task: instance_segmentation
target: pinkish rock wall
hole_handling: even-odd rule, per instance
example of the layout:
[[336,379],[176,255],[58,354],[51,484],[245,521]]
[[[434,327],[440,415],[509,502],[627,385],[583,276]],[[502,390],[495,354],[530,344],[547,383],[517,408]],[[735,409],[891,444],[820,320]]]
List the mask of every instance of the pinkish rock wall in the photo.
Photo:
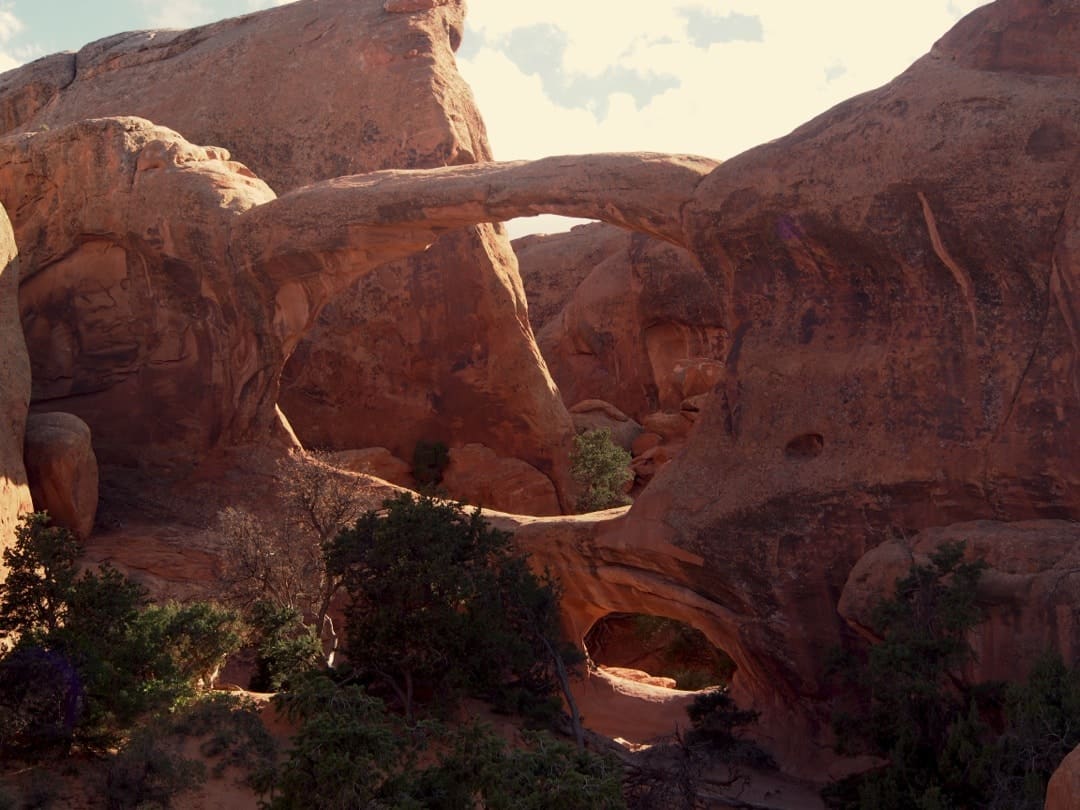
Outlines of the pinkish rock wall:
[[608,401],[639,420],[647,414],[663,410],[677,412],[686,398],[711,389],[712,385],[696,385],[692,373],[688,384],[686,368],[710,364],[720,369],[728,346],[721,292],[689,252],[673,245],[603,224],[579,226],[568,233],[527,237],[514,243],[541,351],[568,406],[593,398]]
[[[308,0],[186,31],[128,32],[87,45],[76,54],[54,54],[0,78],[0,119],[6,132],[21,132],[107,116],[138,116],[175,130],[193,142],[220,145],[280,193],[317,180],[393,167],[408,168],[464,164],[491,157],[483,124],[453,59],[464,29],[462,2],[386,4],[381,0]],[[304,311],[309,321],[285,352],[297,351],[278,397],[300,440],[316,448],[341,449],[382,446],[408,459],[417,440],[433,438],[452,444],[481,441],[506,456],[522,458],[564,486],[571,427],[534,344],[512,250],[500,229],[484,226],[446,234],[423,255],[375,270],[336,298]],[[29,341],[38,365],[51,350],[35,333]],[[100,258],[82,255],[69,259],[69,269]],[[57,407],[53,393],[34,393]]]
[[19,273],[18,254],[13,232],[6,213],[0,207],[0,552],[13,542],[13,533],[21,513],[33,509],[24,466],[22,448],[30,396],[30,366],[18,317],[18,291]]

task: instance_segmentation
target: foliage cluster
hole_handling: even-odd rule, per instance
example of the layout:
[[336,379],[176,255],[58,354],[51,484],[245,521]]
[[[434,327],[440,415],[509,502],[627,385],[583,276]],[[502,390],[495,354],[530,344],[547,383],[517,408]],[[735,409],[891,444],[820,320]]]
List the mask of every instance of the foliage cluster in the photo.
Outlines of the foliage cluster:
[[[262,785],[274,771],[277,751],[276,745],[263,725],[256,706],[250,700],[223,693],[204,695],[185,706],[174,715],[156,717],[135,729],[120,749],[105,760],[99,794],[107,808],[118,810],[170,807],[177,794],[193,789],[204,782],[209,774],[220,778],[230,767],[247,776],[248,784],[254,788]],[[198,752],[203,759],[192,759],[184,756],[185,742],[191,738],[199,738]]]
[[383,702],[355,683],[341,683],[325,672],[300,679],[293,690],[278,696],[285,713],[300,725],[290,757],[281,768],[266,803],[269,810],[305,810],[314,804],[326,810],[350,810],[357,807],[447,810],[476,807],[534,810],[556,807],[572,810],[614,810],[625,807],[621,792],[621,770],[616,762],[556,741],[543,731],[529,736],[527,748],[510,748],[488,728],[477,723],[455,731],[428,719],[409,728],[398,715],[388,712]]
[[964,684],[959,669],[973,657],[966,635],[982,619],[975,593],[984,564],[963,561],[963,543],[944,544],[925,565],[915,565],[896,584],[896,596],[879,604],[873,614],[874,630],[882,640],[867,651],[865,661],[850,655],[838,659],[836,670],[861,700],[835,717],[838,738],[849,752],[869,752],[885,758],[887,765],[833,787],[827,795],[833,806],[877,810],[971,808],[1023,810],[1041,808],[1047,781],[1065,754],[1080,743],[1080,673],[1067,669],[1058,657],[1048,654],[1038,659],[1026,684]]
[[322,547],[360,515],[362,508],[354,485],[317,453],[293,453],[278,464],[283,519],[272,523],[249,511],[230,507],[218,514],[218,531],[225,540],[218,577],[227,602],[240,611],[249,628],[247,642],[259,651],[258,674],[251,688],[265,689],[279,686],[288,660],[306,656],[317,646],[331,663],[339,640],[330,615],[330,605],[342,583],[327,572]]
[[[743,734],[758,718],[758,713],[739,709],[725,689],[714,689],[699,694],[688,709],[692,728],[665,743],[653,745],[635,755],[627,770],[625,790],[632,810],[697,810],[714,805],[710,799],[718,799],[717,791],[733,791],[737,795],[749,783],[748,768],[763,770],[777,767],[771,757]],[[730,806],[745,806],[740,803]]]
[[347,650],[353,666],[367,679],[380,682],[391,690],[411,723],[418,693],[437,698],[441,705],[451,705],[455,696],[467,692],[498,702],[532,697],[542,704],[561,688],[569,700],[568,667],[580,659],[575,648],[559,639],[557,584],[548,576],[535,576],[524,556],[513,551],[508,533],[492,528],[477,510],[469,514],[457,505],[405,493],[385,503],[382,512],[368,511],[327,545],[327,566],[332,576],[340,578],[347,594]]
[[[290,756],[268,786],[272,810],[310,807],[312,795],[325,808],[380,807],[410,808],[509,807],[622,807],[618,769],[608,762],[538,733],[527,751],[511,749],[479,725],[454,733],[436,719],[447,715],[463,694],[480,696],[506,709],[550,716],[558,709],[557,693],[560,689],[573,707],[568,680],[578,653],[559,638],[558,589],[549,576],[536,576],[509,543],[509,535],[490,526],[479,514],[432,498],[405,493],[366,513],[325,545],[327,572],[341,581],[348,598],[346,632],[347,665],[292,674],[289,690],[278,697],[284,711],[299,725]],[[580,721],[573,724],[581,742]]]
[[[0,741],[8,752],[29,753],[75,744],[99,751],[120,745],[105,761],[101,795],[109,807],[168,806],[176,793],[201,781],[207,768],[182,756],[176,735],[203,735],[200,752],[220,769],[236,764],[249,772],[267,807],[467,807],[623,807],[620,767],[581,748],[568,746],[539,731],[524,749],[510,748],[485,727],[450,730],[433,718],[465,693],[482,696],[509,710],[554,713],[578,657],[558,633],[558,589],[549,576],[536,576],[502,533],[458,506],[406,494],[358,517],[351,527],[322,538],[317,547],[325,557],[317,588],[286,579],[257,547],[265,528],[234,514],[242,530],[231,537],[242,546],[250,577],[234,577],[232,594],[255,629],[244,634],[259,643],[260,675],[299,727],[287,760],[273,767],[274,753],[253,713],[233,706],[226,698],[189,702],[198,678],[209,679],[220,658],[239,643],[242,629],[235,614],[204,603],[149,605],[145,591],[109,567],[78,573],[74,540],[38,514],[27,519],[5,561],[12,573],[0,591],[0,626],[13,647],[0,662]],[[342,586],[349,601],[348,664],[328,667],[312,624],[317,612],[297,607],[328,599]]]
[[630,468],[632,458],[629,452],[614,443],[610,429],[597,429],[583,431],[574,437],[574,449],[571,454],[571,476],[580,489],[576,506],[579,513],[591,512],[625,505],[631,502],[624,489],[634,476]]
[[0,635],[9,648],[0,661],[0,750],[11,753],[34,753],[54,747],[65,749],[75,743],[91,749],[108,748],[142,716],[172,709],[194,693],[198,681],[208,684],[217,666],[240,641],[236,614],[207,603],[149,605],[145,590],[109,566],[77,573],[77,542],[67,530],[51,526],[45,513],[27,515],[17,528],[15,544],[2,555],[10,574],[0,586]]

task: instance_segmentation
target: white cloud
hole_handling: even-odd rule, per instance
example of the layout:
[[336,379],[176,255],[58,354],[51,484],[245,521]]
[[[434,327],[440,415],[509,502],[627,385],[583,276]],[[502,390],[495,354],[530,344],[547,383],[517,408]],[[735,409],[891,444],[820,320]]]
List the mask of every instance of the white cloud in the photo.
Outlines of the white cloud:
[[[542,3],[518,3],[505,0],[469,0],[469,26],[481,34],[484,45],[459,62],[461,71],[474,90],[497,160],[526,159],[550,155],[618,151],[688,152],[724,159],[786,133],[842,100],[891,80],[925,52],[960,17],[989,0],[908,0],[904,3],[868,3],[863,0],[733,0],[725,2],[721,16],[733,13],[761,19],[764,41],[739,41],[694,48],[681,8],[692,7],[717,15],[716,0],[653,0],[628,8],[624,0],[546,0]],[[657,95],[638,109],[630,95],[611,93],[603,117],[596,113],[604,104],[575,108],[561,107],[546,94],[540,75],[525,75],[501,50],[513,30],[537,24],[553,25],[566,34],[567,47],[560,66],[562,75],[597,76],[615,66],[644,75],[678,76],[680,85]],[[538,218],[511,223],[511,234],[558,229],[558,219]]]
[[[499,0],[470,0],[469,23],[483,35],[484,46],[460,63],[460,69],[474,89],[497,159],[533,158],[550,154],[637,150],[698,153],[722,159],[785,133],[844,99],[887,82],[920,56],[963,14],[987,0],[910,0],[902,4],[867,3],[863,0],[731,0],[722,11],[761,18],[764,40],[717,43],[704,49],[692,47],[680,7],[694,6],[715,14],[716,2],[652,0],[629,11],[624,0],[547,0],[543,3],[518,4]],[[498,48],[513,29],[542,23],[560,27],[568,39],[562,72],[596,75],[614,65],[643,74],[676,75],[681,84],[654,97],[639,110],[627,96],[613,94],[603,120],[588,109],[562,108],[546,96],[539,76],[525,76]]]
[[10,8],[6,6],[0,7],[0,42],[7,42],[23,29],[23,25]]
[[3,47],[0,51],[0,73],[21,65],[24,60],[19,58],[17,54],[9,51],[8,46],[9,41],[23,30],[24,25],[11,9],[10,5],[0,5],[0,43]]

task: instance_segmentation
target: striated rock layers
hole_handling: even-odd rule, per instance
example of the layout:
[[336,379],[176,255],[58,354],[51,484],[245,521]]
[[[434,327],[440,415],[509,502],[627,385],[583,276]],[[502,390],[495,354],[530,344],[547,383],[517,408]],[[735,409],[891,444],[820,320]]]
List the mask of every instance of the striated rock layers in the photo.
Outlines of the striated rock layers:
[[[769,716],[778,705],[799,706],[811,731],[825,726],[825,654],[849,632],[834,608],[853,564],[869,548],[898,533],[979,518],[1007,521],[1080,518],[1080,286],[1080,70],[1080,2],[1000,2],[977,10],[891,84],[842,104],[787,136],[726,162],[703,182],[685,211],[690,247],[726,295],[728,333],[724,380],[698,420],[682,455],[665,468],[634,506],[621,541],[659,532],[704,561],[687,581],[734,613],[726,649],[742,667],[738,682]],[[1064,55],[1056,64],[1031,59],[1028,52]],[[1019,676],[1027,663],[1018,649],[1011,659]]]
[[229,261],[229,224],[237,213],[274,197],[270,189],[221,150],[192,146],[172,131],[131,118],[93,120],[49,131],[0,138],[0,198],[13,212],[16,240],[22,249],[24,270],[19,299],[33,372],[33,400],[38,409],[74,412],[91,427],[98,459],[129,464],[194,462],[219,442],[234,443],[267,434],[275,421],[276,378],[284,361],[283,335],[272,328],[274,291]]
[[[0,551],[9,546],[20,513],[32,510],[31,499],[23,458],[23,444],[30,397],[30,365],[18,315],[19,268],[15,238],[6,212],[0,206]],[[5,570],[0,565],[0,575]]]
[[[327,178],[394,167],[407,168],[463,164],[491,158],[484,129],[469,90],[457,72],[453,55],[463,31],[461,2],[385,3],[381,0],[310,0],[190,30],[129,32],[92,43],[76,53],[55,54],[0,77],[1,131],[22,132],[107,116],[137,116],[169,128],[195,142],[219,145],[280,193]],[[377,269],[367,266],[333,302],[279,302],[309,320],[284,350],[295,355],[278,398],[298,436],[312,446],[338,449],[384,446],[407,459],[417,439],[484,443],[504,456],[520,458],[557,480],[564,476],[571,426],[534,344],[513,254],[500,228],[485,225],[443,235],[423,254]],[[37,364],[53,362],[63,349],[32,336],[29,349]],[[114,441],[94,423],[95,439],[111,460]],[[72,258],[65,272],[92,275],[82,256]],[[35,390],[34,398],[57,408],[56,392]],[[227,262],[226,256],[210,249],[201,261]]]

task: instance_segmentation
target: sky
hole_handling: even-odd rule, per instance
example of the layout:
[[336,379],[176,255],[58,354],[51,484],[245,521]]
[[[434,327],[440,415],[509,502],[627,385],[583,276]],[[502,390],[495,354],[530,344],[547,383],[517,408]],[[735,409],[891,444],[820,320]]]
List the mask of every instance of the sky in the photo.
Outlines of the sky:
[[[620,151],[695,153],[721,160],[782,135],[846,98],[888,82],[929,49],[959,18],[988,0],[599,0],[469,0],[466,33],[457,57],[460,71],[472,87],[484,118],[496,160],[516,160],[563,154]],[[282,4],[288,0],[0,0],[0,72],[56,51],[73,49],[110,34],[145,28],[189,27]],[[556,217],[536,217],[510,223],[511,234],[564,230],[571,222]]]

